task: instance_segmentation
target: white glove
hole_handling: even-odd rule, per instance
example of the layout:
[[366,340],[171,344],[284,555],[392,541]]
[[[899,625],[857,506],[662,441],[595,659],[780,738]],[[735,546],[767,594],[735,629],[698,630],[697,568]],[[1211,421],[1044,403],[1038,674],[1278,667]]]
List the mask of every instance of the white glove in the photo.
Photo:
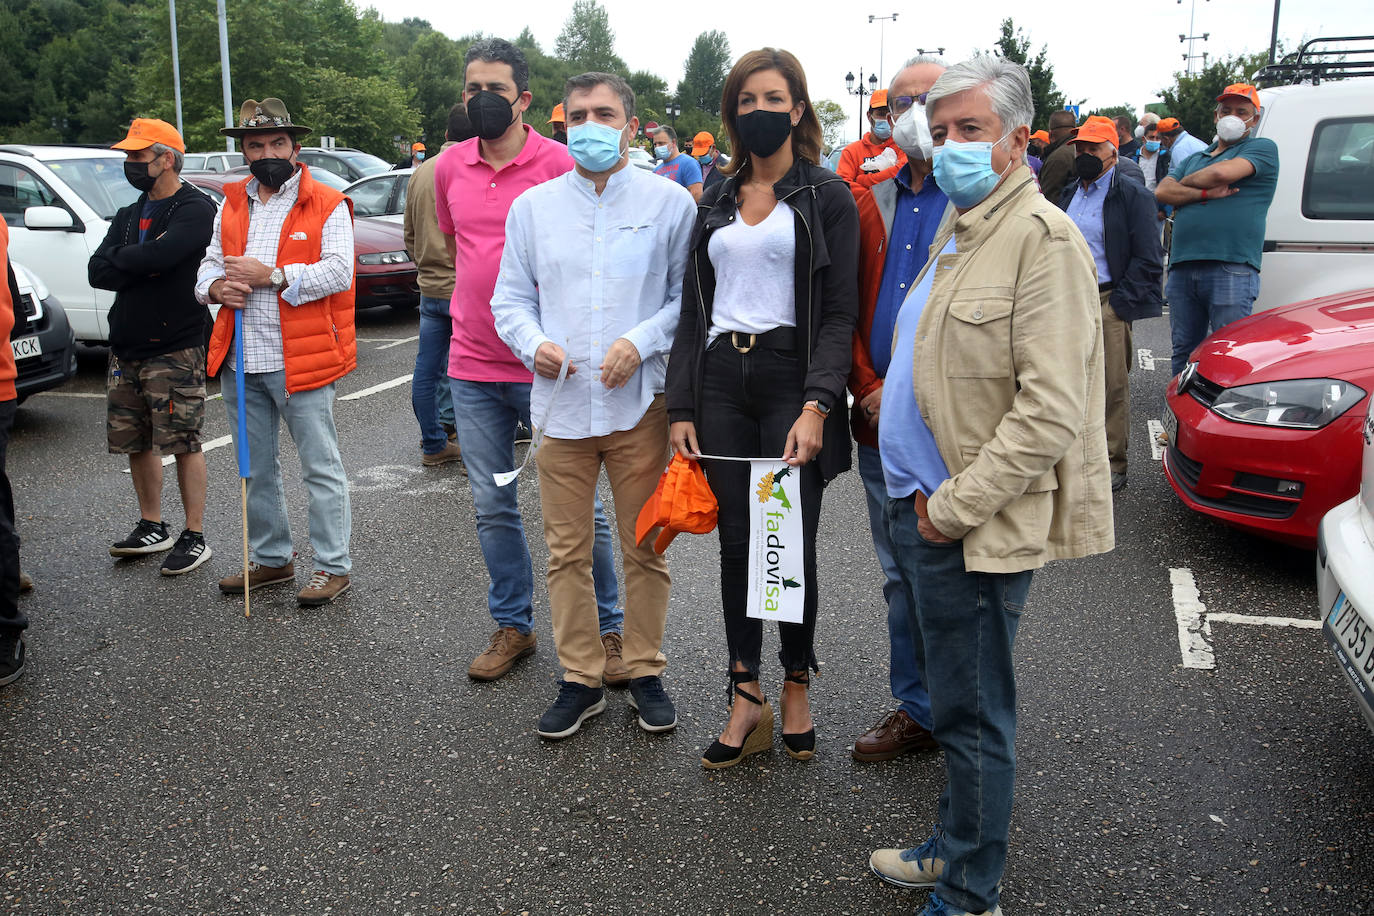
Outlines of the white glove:
[[863,172],[879,172],[898,165],[897,152],[892,147],[887,147],[878,155],[865,159],[860,167]]

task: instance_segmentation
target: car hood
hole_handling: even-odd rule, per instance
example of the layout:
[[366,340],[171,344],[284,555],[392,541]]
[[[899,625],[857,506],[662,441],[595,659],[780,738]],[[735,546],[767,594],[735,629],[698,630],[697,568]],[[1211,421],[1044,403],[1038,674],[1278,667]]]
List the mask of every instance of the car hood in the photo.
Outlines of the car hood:
[[358,254],[405,250],[405,240],[402,226],[379,218],[360,217],[354,219],[355,252]]
[[1302,378],[1340,378],[1360,384],[1374,374],[1374,289],[1366,289],[1315,299],[1265,311],[1219,329],[1204,341],[1197,352],[1200,375],[1225,387],[1255,382]]

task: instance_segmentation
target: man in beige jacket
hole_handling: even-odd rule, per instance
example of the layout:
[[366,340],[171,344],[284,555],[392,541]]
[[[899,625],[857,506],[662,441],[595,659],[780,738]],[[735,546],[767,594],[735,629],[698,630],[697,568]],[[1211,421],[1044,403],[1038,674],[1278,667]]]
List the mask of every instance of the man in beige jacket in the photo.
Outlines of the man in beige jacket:
[[1113,520],[1105,432],[1101,315],[1092,255],[1072,221],[1041,195],[1025,160],[1032,110],[1030,83],[1023,67],[988,55],[951,67],[934,83],[926,102],[934,149],[933,174],[955,209],[936,233],[930,259],[899,311],[878,434],[888,498],[886,520],[910,606],[921,676],[930,692],[934,735],[944,751],[948,781],[940,797],[939,822],[928,840],[910,849],[879,849],[869,861],[876,876],[904,887],[933,887],[926,913],[999,915],[998,897],[1007,851],[1014,778],[1015,688],[1012,647],[1034,570],[1049,560],[1106,552],[1113,546]]

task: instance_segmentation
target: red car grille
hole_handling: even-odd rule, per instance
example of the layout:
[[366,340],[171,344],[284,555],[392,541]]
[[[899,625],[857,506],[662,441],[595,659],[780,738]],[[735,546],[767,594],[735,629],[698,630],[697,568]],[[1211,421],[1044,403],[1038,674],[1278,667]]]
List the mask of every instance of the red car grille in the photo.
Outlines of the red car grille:
[[1176,444],[1170,444],[1166,456],[1176,481],[1192,500],[1204,506],[1222,511],[1262,518],[1278,520],[1290,518],[1295,512],[1300,500],[1273,498],[1251,492],[1228,491],[1221,497],[1200,496],[1198,489],[1204,466],[1184,454]]

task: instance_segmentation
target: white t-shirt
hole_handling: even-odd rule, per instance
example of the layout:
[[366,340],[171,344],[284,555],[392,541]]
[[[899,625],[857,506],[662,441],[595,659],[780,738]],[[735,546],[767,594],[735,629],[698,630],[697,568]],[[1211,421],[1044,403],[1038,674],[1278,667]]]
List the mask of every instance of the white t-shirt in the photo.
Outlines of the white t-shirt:
[[791,207],[779,200],[769,215],[757,225],[749,226],[737,212],[734,221],[714,233],[708,244],[708,253],[716,274],[716,284],[709,341],[731,331],[760,334],[778,327],[795,327],[795,219]]
[[1159,153],[1150,154],[1142,151],[1139,156],[1138,163],[1143,173],[1146,188],[1153,192],[1156,185],[1156,172],[1158,157]]

